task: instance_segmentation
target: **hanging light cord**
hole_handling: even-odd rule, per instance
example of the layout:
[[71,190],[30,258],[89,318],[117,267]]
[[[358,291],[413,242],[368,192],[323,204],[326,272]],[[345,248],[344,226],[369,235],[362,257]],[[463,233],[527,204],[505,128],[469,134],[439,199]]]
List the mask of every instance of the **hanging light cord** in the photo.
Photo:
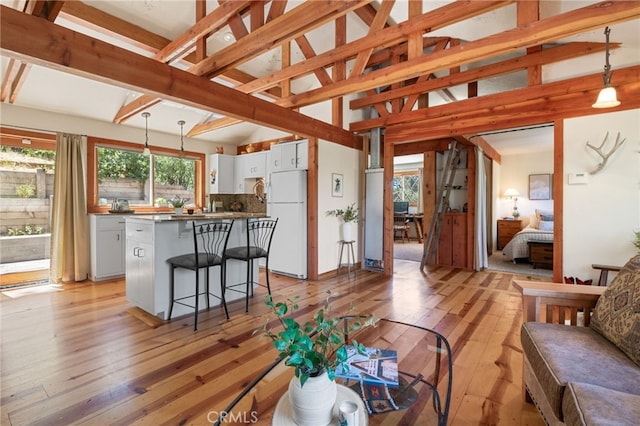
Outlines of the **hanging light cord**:
[[184,155],[184,151],[183,134],[183,127],[185,123],[184,119],[177,122],[180,126],[180,136],[181,146],[180,151],[181,155]]
[[610,85],[612,75],[611,68],[609,61],[609,55],[610,57],[609,48],[609,36],[611,31],[609,27],[606,27],[604,33],[606,37],[605,46],[605,64],[604,69],[603,80],[605,87],[609,87]]
[[150,115],[151,114],[147,112],[143,112],[142,114],[145,119],[145,148],[149,149],[148,140],[148,119]]

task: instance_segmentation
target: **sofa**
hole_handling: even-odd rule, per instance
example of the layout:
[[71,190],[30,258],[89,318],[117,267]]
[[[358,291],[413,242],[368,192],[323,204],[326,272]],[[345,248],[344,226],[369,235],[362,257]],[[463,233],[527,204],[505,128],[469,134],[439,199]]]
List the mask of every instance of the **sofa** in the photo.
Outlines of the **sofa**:
[[629,260],[607,287],[534,282],[514,280],[513,285],[522,293],[523,324],[520,330],[524,364],[523,393],[527,402],[533,402],[548,425],[640,425],[640,254]]

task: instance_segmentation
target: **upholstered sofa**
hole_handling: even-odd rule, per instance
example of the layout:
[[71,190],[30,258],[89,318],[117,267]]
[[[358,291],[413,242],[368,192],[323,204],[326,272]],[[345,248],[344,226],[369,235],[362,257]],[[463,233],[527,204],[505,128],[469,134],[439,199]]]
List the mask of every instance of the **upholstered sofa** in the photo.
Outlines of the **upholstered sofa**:
[[524,319],[521,331],[524,365],[524,394],[527,401],[534,403],[547,424],[588,425],[640,425],[640,254],[631,259],[621,270],[608,287],[588,286],[522,281],[514,280],[514,285],[522,294]]

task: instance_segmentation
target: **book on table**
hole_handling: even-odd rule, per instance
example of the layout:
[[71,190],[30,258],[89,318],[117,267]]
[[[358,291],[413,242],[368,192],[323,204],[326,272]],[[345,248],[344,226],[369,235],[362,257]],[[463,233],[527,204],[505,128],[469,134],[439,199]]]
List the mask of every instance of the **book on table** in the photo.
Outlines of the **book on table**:
[[339,366],[335,372],[335,376],[339,378],[357,380],[374,383],[379,383],[394,386],[398,386],[398,369],[397,352],[391,349],[365,348],[366,355],[358,353],[355,347],[351,345],[346,346],[348,356],[345,367]]

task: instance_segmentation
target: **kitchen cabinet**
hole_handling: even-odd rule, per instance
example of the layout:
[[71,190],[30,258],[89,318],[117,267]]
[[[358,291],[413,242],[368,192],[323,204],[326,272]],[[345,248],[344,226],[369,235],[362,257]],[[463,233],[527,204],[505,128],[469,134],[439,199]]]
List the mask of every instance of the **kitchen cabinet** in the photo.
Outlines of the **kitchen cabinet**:
[[210,156],[210,171],[209,178],[210,186],[209,193],[214,194],[231,194],[235,192],[235,156],[220,154],[214,154]]
[[89,277],[93,282],[123,276],[125,272],[125,220],[123,215],[95,215],[90,215],[90,272]]
[[126,291],[127,299],[133,304],[140,307],[148,312],[156,312],[156,306],[154,294],[154,228],[152,224],[135,221],[128,221],[126,227]]
[[513,237],[517,233],[521,230],[522,226],[522,220],[505,220],[501,219],[497,221],[497,241],[496,246],[497,250],[502,250],[506,245]]
[[[128,215],[126,219],[126,297],[133,305],[142,309],[150,314],[166,320],[171,305],[170,282],[170,265],[165,261],[171,257],[194,252],[193,233],[193,220],[183,219],[175,219],[170,215]],[[216,220],[214,218],[235,219],[228,242],[229,248],[246,244],[246,218],[241,213],[239,217],[211,214],[206,220]],[[185,284],[176,288],[174,296],[178,298],[192,294],[195,283],[195,272],[179,268],[175,273],[176,282]],[[226,278],[229,285],[246,282],[246,263],[239,261],[228,261],[226,267]],[[219,273],[212,270],[210,277],[211,292],[221,295]],[[193,313],[193,309],[176,303],[173,310],[174,318]],[[228,292],[226,296],[227,302],[244,298],[244,293]],[[256,261],[253,271],[254,277],[259,277],[258,265]],[[206,310],[206,299],[202,295],[200,307]],[[204,272],[201,271],[201,285],[204,286]]]
[[438,264],[464,268],[468,267],[467,250],[467,213],[446,213],[444,216],[438,246]]
[[259,152],[255,153],[252,153],[240,156],[238,159],[242,159],[243,162],[244,178],[264,178],[266,175],[266,152]]
[[245,193],[245,174],[244,176],[245,170],[245,155],[235,156],[234,188],[233,193],[237,194],[241,194]]
[[302,141],[282,143],[271,146],[270,151],[271,155],[270,156],[271,172],[300,169],[304,170],[308,169],[308,141]]

